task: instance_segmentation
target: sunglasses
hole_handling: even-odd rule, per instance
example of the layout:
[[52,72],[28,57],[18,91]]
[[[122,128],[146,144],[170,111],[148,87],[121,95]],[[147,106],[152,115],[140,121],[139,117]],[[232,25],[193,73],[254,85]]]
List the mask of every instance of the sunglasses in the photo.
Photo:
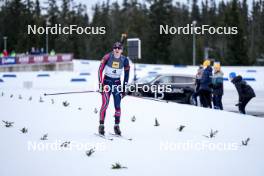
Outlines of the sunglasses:
[[123,48],[119,47],[115,47],[112,49],[116,49],[121,50]]

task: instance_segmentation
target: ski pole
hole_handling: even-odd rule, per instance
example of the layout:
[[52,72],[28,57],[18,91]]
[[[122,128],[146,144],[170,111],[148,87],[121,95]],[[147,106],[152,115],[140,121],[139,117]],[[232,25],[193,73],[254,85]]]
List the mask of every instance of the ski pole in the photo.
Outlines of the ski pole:
[[44,93],[44,96],[60,95],[65,94],[72,94],[83,93],[87,93],[100,92],[98,90],[96,91],[90,90],[92,91],[80,91],[66,92],[55,93],[47,94],[49,93]]

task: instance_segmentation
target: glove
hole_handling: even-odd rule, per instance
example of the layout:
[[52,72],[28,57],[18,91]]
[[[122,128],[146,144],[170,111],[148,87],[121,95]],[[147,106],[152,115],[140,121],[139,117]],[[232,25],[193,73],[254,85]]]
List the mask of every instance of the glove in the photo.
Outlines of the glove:
[[125,95],[126,97],[127,91],[127,82],[125,82],[122,87],[122,93],[121,91],[122,99]]
[[126,92],[123,92],[119,95],[121,95],[121,99],[125,97],[127,95]]

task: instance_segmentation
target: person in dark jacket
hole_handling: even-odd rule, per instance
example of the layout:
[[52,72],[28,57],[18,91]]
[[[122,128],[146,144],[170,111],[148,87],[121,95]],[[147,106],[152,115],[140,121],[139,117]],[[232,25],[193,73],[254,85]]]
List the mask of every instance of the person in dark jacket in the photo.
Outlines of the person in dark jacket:
[[[197,98],[198,97],[200,93],[199,94],[200,85],[200,81],[202,74],[203,70],[203,66],[202,65],[200,66],[199,67],[197,71],[195,82],[195,87],[196,85],[195,89],[195,93],[193,93],[192,98],[193,103],[196,107],[198,105]],[[201,97],[200,100],[200,104],[202,105],[201,101]]]
[[221,72],[221,67],[219,62],[215,62],[214,65],[214,72],[212,80],[213,97],[213,101],[214,109],[218,109],[223,110],[222,100],[223,92],[224,92],[223,87],[223,75],[224,75],[222,71]]
[[245,109],[246,106],[251,99],[256,96],[254,91],[252,87],[249,85],[248,85],[246,81],[245,82],[239,74],[237,77],[235,72],[231,72],[229,75],[229,77],[231,81],[235,86],[237,90],[239,98],[239,101],[237,105],[239,109],[239,112],[243,114],[246,114]]
[[212,90],[210,86],[212,83],[212,67],[210,65],[210,60],[206,59],[203,63],[204,70],[203,71],[200,82],[200,87],[199,92],[200,90],[200,96],[203,107],[208,107],[212,108],[211,99]]

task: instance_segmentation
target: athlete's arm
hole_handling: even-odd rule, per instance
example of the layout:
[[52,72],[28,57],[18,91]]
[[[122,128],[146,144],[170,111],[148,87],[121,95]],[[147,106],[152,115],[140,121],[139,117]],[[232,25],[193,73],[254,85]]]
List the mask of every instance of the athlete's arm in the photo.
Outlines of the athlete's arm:
[[103,71],[109,58],[111,57],[109,55],[111,54],[107,54],[102,58],[101,63],[98,70],[98,74],[99,84],[102,83],[103,79]]

